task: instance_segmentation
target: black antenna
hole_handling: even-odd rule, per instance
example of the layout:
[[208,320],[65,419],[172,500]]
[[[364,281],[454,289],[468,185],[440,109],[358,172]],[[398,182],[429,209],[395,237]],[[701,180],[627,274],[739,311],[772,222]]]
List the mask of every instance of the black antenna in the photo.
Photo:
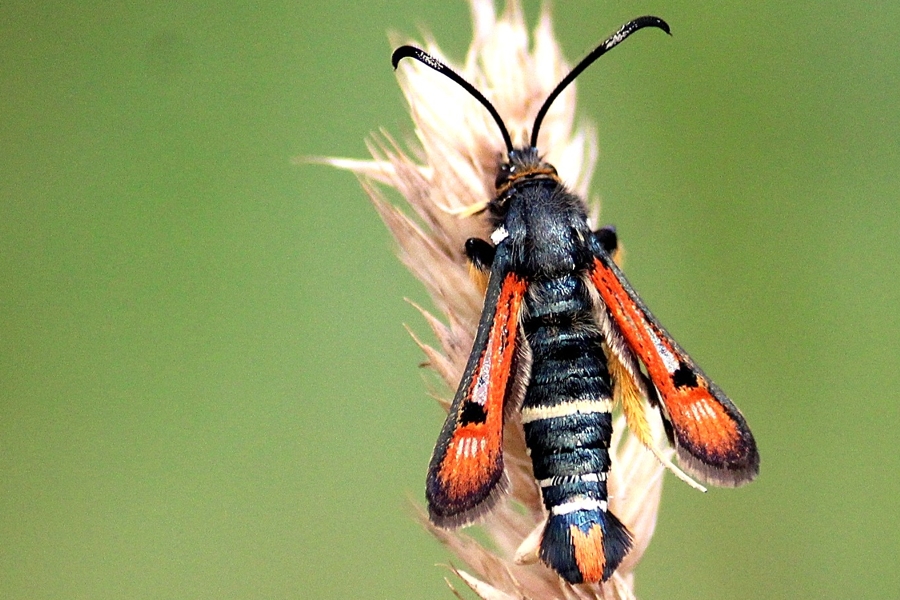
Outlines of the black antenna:
[[405,45],[394,50],[391,59],[394,70],[403,58],[412,58],[422,63],[436,71],[446,76],[461,86],[483,105],[489,112],[499,127],[501,131],[508,154],[514,152],[511,138],[499,114],[490,102],[474,87],[446,65],[422,50],[412,46]]
[[541,124],[550,106],[563,90],[580,74],[597,59],[620,43],[637,30],[647,27],[657,27],[670,35],[670,28],[664,20],[654,16],[644,16],[635,19],[625,24],[615,33],[602,43],[576,65],[572,70],[556,87],[549,95],[540,109],[533,125],[530,145],[535,149]]

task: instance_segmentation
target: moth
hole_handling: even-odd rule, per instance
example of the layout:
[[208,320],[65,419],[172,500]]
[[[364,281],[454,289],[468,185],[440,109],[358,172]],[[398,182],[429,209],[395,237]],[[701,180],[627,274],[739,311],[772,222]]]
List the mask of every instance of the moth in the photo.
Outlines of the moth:
[[[515,148],[500,114],[477,89],[440,61],[414,46],[397,47],[391,58],[395,69],[403,58],[414,58],[460,85],[489,111],[504,138],[507,156],[497,170],[495,195],[483,207],[492,226],[490,240],[469,238],[464,250],[473,268],[487,280],[483,309],[471,354],[437,442],[427,473],[426,495],[431,522],[448,529],[470,524],[490,511],[506,488],[502,443],[504,422],[518,409],[534,471],[548,515],[539,548],[539,558],[570,583],[607,581],[632,547],[628,528],[609,510],[607,491],[614,399],[621,403],[629,428],[652,450],[646,405],[658,410],[682,468],[699,479],[720,486],[739,486],[754,479],[760,466],[756,443],[743,416],[727,396],[702,371],[653,316],[613,260],[619,245],[614,227],[591,230],[583,200],[567,190],[554,167],[543,160],[536,146],[542,120],[558,95],[593,62],[639,29],[651,26],[669,33],[669,27],[661,18],[646,16],[630,21],[590,53],[550,93],[535,118],[528,147]],[[685,479],[690,479],[671,463],[667,464]]]

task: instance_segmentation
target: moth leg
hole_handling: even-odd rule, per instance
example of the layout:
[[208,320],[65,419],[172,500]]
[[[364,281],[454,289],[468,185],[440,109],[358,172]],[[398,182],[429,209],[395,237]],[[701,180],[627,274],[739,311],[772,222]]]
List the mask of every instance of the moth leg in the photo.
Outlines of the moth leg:
[[605,225],[594,232],[595,239],[601,247],[613,260],[617,265],[621,264],[622,253],[618,243],[618,236],[614,225]]
[[615,226],[613,225],[607,225],[600,228],[594,232],[595,237],[602,247],[610,256],[614,256],[618,249],[618,238]]
[[485,240],[473,237],[468,239],[465,244],[465,252],[467,257],[474,267],[483,271],[488,271],[491,269],[496,251],[495,247]]
[[476,283],[483,293],[486,291],[490,272],[494,259],[496,248],[486,241],[479,238],[471,238],[466,241],[465,248],[465,252],[468,259],[470,268],[469,270],[470,276]]

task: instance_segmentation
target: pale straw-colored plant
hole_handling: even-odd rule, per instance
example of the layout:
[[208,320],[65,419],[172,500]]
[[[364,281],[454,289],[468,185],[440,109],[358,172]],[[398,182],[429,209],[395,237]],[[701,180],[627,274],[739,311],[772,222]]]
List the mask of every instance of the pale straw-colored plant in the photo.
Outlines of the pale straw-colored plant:
[[[488,112],[456,84],[414,61],[406,61],[399,70],[399,79],[414,123],[417,140],[405,149],[383,130],[368,143],[373,160],[325,159],[329,164],[355,172],[398,244],[400,259],[426,287],[441,318],[421,309],[440,346],[436,348],[417,340],[429,363],[452,390],[457,386],[470,351],[483,300],[478,287],[470,279],[463,249],[469,237],[488,237],[488,225],[483,215],[461,217],[471,206],[482,204],[493,195],[496,171],[505,154],[504,143]],[[505,465],[511,482],[510,492],[480,525],[492,544],[489,549],[464,532],[427,527],[471,569],[453,571],[481,598],[493,600],[521,598],[634,598],[634,572],[653,534],[661,493],[663,466],[627,429],[623,416],[616,418],[611,450],[613,466],[609,477],[610,509],[625,523],[635,539],[633,548],[610,580],[603,584],[570,585],[536,559],[535,543],[546,515],[525,448],[521,425],[515,416],[507,421],[504,444]],[[545,8],[530,41],[519,0],[509,0],[503,13],[497,16],[492,0],[470,0],[475,36],[462,66],[446,60],[432,39],[421,47],[450,65],[489,99],[503,118],[517,147],[525,145],[527,132],[541,103],[568,70],[552,31],[549,11]],[[589,125],[574,126],[575,90],[571,85],[551,107],[541,129],[541,150],[573,192],[585,197],[597,154],[596,133]],[[387,202],[379,189],[379,183],[396,189],[405,198],[406,208]],[[662,425],[658,421],[650,425],[657,447],[665,445]],[[661,458],[671,459],[672,450],[664,450]],[[440,400],[448,408],[448,398]]]

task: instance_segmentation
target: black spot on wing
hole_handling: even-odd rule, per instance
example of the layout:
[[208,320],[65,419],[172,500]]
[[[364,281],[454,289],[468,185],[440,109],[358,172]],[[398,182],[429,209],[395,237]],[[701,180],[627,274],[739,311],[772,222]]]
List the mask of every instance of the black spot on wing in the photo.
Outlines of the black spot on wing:
[[472,423],[484,423],[486,420],[486,412],[483,406],[475,402],[470,401],[466,401],[463,405],[460,417],[460,425],[464,425]]
[[690,366],[683,362],[681,362],[678,369],[673,374],[673,382],[676,387],[697,387],[698,383],[695,371]]

